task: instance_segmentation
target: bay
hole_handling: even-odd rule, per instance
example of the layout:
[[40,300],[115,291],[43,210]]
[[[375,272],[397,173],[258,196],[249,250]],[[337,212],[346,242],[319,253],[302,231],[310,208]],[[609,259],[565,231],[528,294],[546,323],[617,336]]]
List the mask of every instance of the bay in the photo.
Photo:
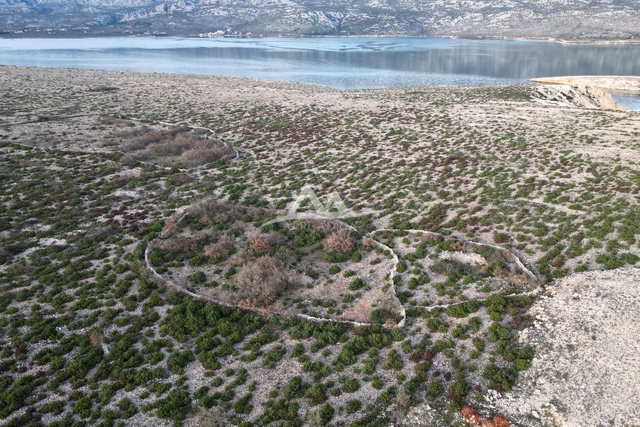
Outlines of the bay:
[[341,89],[377,88],[416,85],[522,83],[533,77],[572,75],[640,75],[640,45],[562,44],[550,42],[383,37],[279,38],[238,39],[113,37],[108,38],[52,39],[0,39],[0,65],[10,65],[192,74],[219,75],[314,83]]

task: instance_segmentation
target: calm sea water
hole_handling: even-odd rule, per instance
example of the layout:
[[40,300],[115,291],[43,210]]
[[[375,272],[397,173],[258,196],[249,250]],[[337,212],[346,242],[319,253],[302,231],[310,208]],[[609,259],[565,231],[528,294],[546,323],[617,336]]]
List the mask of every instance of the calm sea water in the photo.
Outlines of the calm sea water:
[[14,65],[196,74],[221,75],[314,83],[342,89],[391,87],[413,85],[454,84],[485,84],[523,82],[532,77],[563,75],[640,75],[640,45],[565,45],[547,42],[505,41],[479,41],[438,38],[346,38],[272,38],[248,39],[157,38],[18,39],[0,39],[0,65]]
[[616,103],[625,107],[629,110],[640,110],[640,96],[618,96],[614,95],[613,98]]

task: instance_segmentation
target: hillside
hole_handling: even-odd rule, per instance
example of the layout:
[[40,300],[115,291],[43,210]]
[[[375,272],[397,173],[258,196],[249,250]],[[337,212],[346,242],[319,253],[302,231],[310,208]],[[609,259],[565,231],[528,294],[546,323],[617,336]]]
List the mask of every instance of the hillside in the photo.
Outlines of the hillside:
[[[530,85],[442,86],[343,91],[313,85],[223,77],[15,67],[0,67],[0,417],[6,426],[121,425],[151,426],[244,425],[452,426],[462,418],[482,417],[496,426],[568,425],[637,424],[638,369],[632,369],[637,352],[638,274],[640,224],[639,113],[572,105],[563,98],[545,98]],[[606,380],[594,366],[609,366]]]
[[72,2],[57,0],[0,0],[0,31],[21,36],[145,34],[194,35],[205,33],[267,35],[387,35],[506,37],[535,37],[569,39],[637,39],[640,31],[640,13],[637,1],[629,0],[607,1],[535,0],[513,1],[442,0],[434,1],[402,0],[214,0],[168,1],[146,0],[127,1],[111,0],[80,0]]

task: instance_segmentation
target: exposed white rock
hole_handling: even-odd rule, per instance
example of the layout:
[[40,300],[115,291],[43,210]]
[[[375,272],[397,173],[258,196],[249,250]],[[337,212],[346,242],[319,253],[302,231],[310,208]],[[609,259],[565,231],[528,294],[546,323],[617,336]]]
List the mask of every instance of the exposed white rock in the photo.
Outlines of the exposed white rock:
[[640,418],[637,410],[640,406],[640,280],[640,268],[627,268],[615,270],[577,274],[561,280],[556,284],[554,297],[540,300],[531,310],[537,318],[546,320],[521,333],[520,340],[533,346],[536,352],[531,369],[522,373],[510,398],[491,399],[499,412],[504,413],[520,426],[559,426],[640,425]]

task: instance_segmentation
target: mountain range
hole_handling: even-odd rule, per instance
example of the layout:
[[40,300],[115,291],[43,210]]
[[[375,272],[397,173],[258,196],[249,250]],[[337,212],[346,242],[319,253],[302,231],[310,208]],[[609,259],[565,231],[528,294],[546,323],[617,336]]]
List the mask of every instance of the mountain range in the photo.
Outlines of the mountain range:
[[640,1],[636,0],[322,0],[182,0],[178,1],[128,0],[0,0],[0,30],[4,34],[27,36],[161,34],[181,36],[206,35],[247,35],[256,36],[279,35],[390,35],[529,38],[551,38],[572,40],[599,39],[640,40]]

